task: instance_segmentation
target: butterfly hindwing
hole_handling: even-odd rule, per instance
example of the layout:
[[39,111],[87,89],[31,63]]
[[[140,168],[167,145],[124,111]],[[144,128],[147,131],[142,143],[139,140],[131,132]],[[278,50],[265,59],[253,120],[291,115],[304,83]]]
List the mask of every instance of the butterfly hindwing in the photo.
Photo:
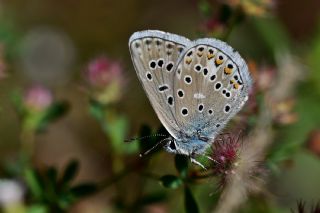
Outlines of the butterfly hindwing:
[[152,31],[135,32],[131,37],[129,41],[129,47],[134,65],[138,76],[151,103],[159,118],[162,123],[173,137],[178,137],[180,128],[176,121],[174,112],[175,98],[173,92],[173,77],[177,61],[186,46],[190,45],[190,41],[183,37],[173,34],[156,31]]
[[177,101],[175,105],[175,113],[178,126],[183,127],[182,131],[191,137],[200,132],[202,136],[212,138],[222,129],[225,125],[242,107],[248,97],[248,92],[251,86],[251,81],[246,64],[237,52],[234,51],[230,46],[223,42],[215,39],[200,39],[195,41],[193,45],[187,48],[183,55],[179,59],[173,86]]

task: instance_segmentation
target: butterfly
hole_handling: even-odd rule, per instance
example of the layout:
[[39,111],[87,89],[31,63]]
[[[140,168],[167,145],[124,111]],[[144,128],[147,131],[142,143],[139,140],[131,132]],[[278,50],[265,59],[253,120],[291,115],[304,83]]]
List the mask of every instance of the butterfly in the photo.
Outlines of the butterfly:
[[214,141],[215,137],[219,134],[226,124],[235,114],[241,110],[248,98],[248,94],[252,86],[252,81],[246,63],[239,54],[225,42],[211,38],[203,38],[192,41],[182,36],[165,32],[154,30],[148,30],[133,33],[129,40],[129,48],[134,66],[139,79],[158,117],[171,136],[162,141],[165,141],[164,149],[170,153],[186,155],[190,157],[191,161],[203,167],[195,158],[200,155],[205,155],[206,151]]

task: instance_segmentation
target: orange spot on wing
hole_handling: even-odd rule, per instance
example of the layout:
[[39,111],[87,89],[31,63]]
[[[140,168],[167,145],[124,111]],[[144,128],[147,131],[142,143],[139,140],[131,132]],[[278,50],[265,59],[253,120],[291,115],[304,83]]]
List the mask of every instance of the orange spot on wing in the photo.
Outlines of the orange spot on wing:
[[215,62],[218,66],[219,65],[223,63],[223,60],[217,59],[216,58]]
[[214,54],[212,54],[208,53],[207,56],[208,60],[212,59],[214,56]]
[[224,68],[224,72],[226,75],[230,75],[232,73],[232,69],[231,69],[227,67]]
[[186,58],[185,62],[188,64],[190,64],[192,61],[192,59],[190,58]]

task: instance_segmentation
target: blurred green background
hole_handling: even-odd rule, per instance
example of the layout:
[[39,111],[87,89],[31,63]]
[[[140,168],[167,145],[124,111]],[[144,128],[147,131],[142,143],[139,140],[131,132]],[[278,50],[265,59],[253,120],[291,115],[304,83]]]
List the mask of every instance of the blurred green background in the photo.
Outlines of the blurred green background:
[[[128,49],[128,39],[133,32],[148,29],[157,29],[182,35],[191,39],[202,37],[217,37],[224,40],[237,50],[247,61],[255,83],[253,94],[243,113],[248,136],[255,127],[273,88],[280,88],[280,95],[273,97],[269,104],[270,110],[270,140],[262,152],[266,155],[261,161],[264,168],[263,187],[257,192],[247,192],[248,199],[239,204],[236,212],[291,212],[298,212],[297,201],[301,200],[300,207],[305,203],[305,212],[310,212],[320,199],[320,10],[320,2],[316,0],[303,2],[296,0],[218,0],[214,1],[198,0],[187,1],[177,0],[149,1],[67,0],[63,1],[45,0],[2,0],[0,5],[0,204],[4,212],[194,212],[214,212],[223,191],[216,192],[217,178],[212,176],[197,184],[190,184],[194,197],[189,201],[187,184],[183,187],[164,187],[159,184],[163,175],[177,173],[173,156],[161,150],[143,159],[139,157],[145,143],[153,143],[159,139],[126,143],[122,141],[131,137],[155,133],[161,125],[146,97],[133,68]],[[57,193],[58,181],[68,164],[71,171],[70,185],[91,183],[80,190],[72,189],[72,196],[63,190]],[[90,76],[90,65],[95,64],[105,69],[115,70],[113,74],[107,74],[107,82],[102,86],[92,79],[100,76]],[[9,180],[19,184],[21,196],[8,203],[5,195],[14,190],[6,185]],[[199,173],[199,168],[189,164],[188,174]],[[194,198],[198,207],[184,206],[184,200],[192,204]]]

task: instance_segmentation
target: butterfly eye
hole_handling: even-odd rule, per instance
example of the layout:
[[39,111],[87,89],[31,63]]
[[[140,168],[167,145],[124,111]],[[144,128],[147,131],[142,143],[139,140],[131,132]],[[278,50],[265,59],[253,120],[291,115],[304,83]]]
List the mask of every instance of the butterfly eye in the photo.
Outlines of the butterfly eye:
[[174,141],[172,139],[169,143],[169,145],[170,149],[175,150],[176,150],[176,146]]

